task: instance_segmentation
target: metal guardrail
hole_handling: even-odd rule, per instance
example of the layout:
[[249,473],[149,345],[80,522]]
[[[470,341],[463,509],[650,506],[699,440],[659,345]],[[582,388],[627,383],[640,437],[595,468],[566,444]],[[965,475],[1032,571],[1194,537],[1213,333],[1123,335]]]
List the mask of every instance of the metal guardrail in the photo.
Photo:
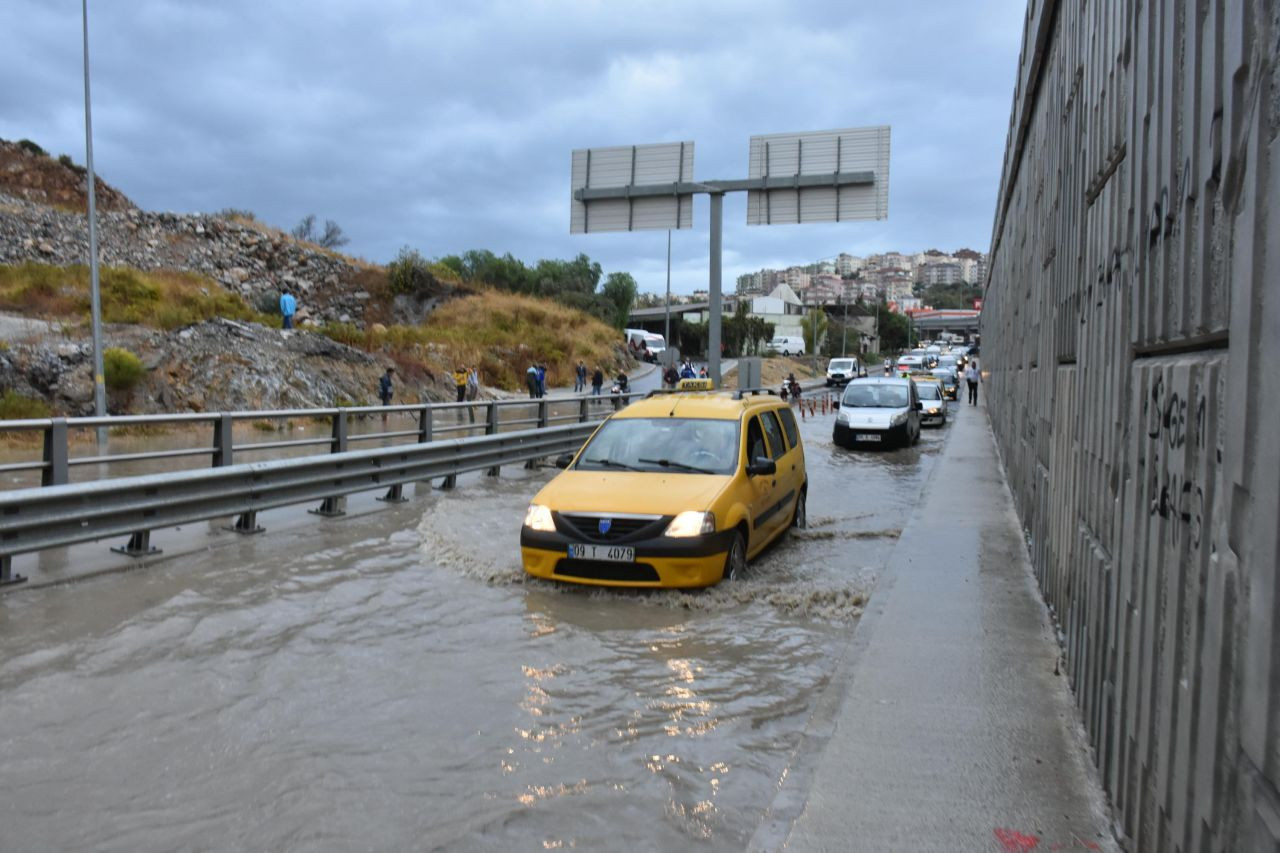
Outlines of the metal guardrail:
[[[102,418],[51,419],[0,423],[0,435],[6,430],[44,430],[44,461],[19,465],[42,469],[42,486],[0,492],[0,585],[26,580],[11,571],[15,555],[115,536],[130,536],[127,546],[111,549],[136,558],[158,552],[150,544],[151,530],[236,515],[230,530],[244,534],[260,532],[256,517],[261,510],[318,500],[322,503],[311,512],[324,516],[343,515],[346,495],[386,487],[382,500],[401,501],[403,484],[443,477],[443,488],[453,488],[458,474],[483,469],[496,476],[500,467],[577,450],[596,427],[597,421],[640,394],[634,392],[624,395],[408,406]],[[215,431],[211,447],[110,456],[68,458],[67,431],[71,428],[183,422],[212,422]],[[71,465],[139,459],[154,459],[209,453],[215,467],[70,483],[65,478]],[[331,417],[331,438],[231,444],[231,425],[238,419]],[[435,411],[484,407],[487,417],[475,425],[485,435],[432,441],[444,429],[432,430]],[[346,432],[350,415],[414,412],[419,422],[416,430],[351,436]],[[331,453],[248,463],[232,463],[235,451],[328,444]],[[410,436],[416,441],[378,448],[351,451],[349,442]],[[537,416],[500,421],[501,407],[535,407]],[[576,415],[552,418],[548,409],[552,403],[577,401]],[[499,433],[499,426],[533,426],[535,428]],[[468,423],[448,426],[447,432],[474,428]],[[572,417],[574,423],[552,425]]]
[[[153,460],[206,457],[213,468],[233,465],[240,454],[324,446],[332,453],[346,452],[355,443],[390,440],[411,443],[427,443],[444,436],[495,434],[504,428],[543,427],[560,423],[583,422],[610,414],[617,406],[641,395],[635,392],[619,395],[583,396],[387,406],[222,412],[41,419],[0,421],[0,436],[21,432],[42,432],[42,453],[40,459],[0,464],[0,474],[39,471],[42,487],[70,483],[71,468],[82,466]],[[70,435],[76,431],[130,427],[179,427],[193,425],[209,427],[209,440],[194,447],[125,454],[71,455]],[[329,420],[331,434],[326,437],[236,443],[233,428],[239,422]],[[353,432],[351,427],[356,418],[411,417],[413,429],[362,433]],[[445,414],[457,412],[457,423],[448,423]]]

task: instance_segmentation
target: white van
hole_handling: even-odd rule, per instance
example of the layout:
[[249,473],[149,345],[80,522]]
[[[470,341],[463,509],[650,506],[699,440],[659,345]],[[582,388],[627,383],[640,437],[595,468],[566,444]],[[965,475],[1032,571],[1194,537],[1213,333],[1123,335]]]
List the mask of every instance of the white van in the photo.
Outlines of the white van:
[[641,329],[624,329],[625,340],[629,349],[638,357],[651,362],[656,362],[661,353],[666,349],[665,339],[662,335]]
[[769,344],[769,348],[785,356],[798,355],[804,355],[806,352],[804,338],[797,336],[775,336]]

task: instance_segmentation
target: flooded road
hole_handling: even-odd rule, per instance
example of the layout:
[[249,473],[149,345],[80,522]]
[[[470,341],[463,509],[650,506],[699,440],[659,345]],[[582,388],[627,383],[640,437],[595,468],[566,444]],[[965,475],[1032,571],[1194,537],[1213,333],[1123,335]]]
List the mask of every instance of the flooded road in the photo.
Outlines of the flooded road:
[[696,593],[592,591],[527,579],[519,567],[518,527],[529,498],[554,472],[504,469],[501,480],[465,476],[455,491],[425,491],[407,504],[337,521],[311,521],[271,535],[238,539],[136,571],[0,597],[0,850],[539,848],[742,849],[768,809],[813,707],[845,648],[876,575],[926,482],[948,430],[926,432],[917,448],[872,454],[833,447],[830,415],[802,424],[810,478],[810,529],[795,533],[753,563],[747,579]]

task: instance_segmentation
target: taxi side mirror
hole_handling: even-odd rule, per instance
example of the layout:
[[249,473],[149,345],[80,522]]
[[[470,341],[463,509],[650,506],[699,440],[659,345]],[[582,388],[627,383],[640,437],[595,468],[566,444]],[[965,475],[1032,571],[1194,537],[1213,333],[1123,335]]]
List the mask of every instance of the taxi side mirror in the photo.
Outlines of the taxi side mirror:
[[766,457],[758,457],[748,465],[747,470],[748,476],[766,476],[776,474],[776,464],[774,460]]
[[923,411],[925,407],[923,401],[920,401],[916,403],[916,409],[920,411]]
[[567,469],[572,462],[575,454],[570,452],[566,452],[557,457],[555,463],[556,467],[560,469]]

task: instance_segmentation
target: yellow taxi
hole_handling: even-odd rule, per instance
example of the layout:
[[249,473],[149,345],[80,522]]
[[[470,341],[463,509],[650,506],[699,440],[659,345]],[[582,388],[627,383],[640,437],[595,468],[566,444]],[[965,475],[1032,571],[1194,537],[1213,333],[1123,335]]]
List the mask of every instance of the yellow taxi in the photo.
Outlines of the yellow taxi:
[[769,391],[723,392],[655,392],[606,419],[559,475],[537,493],[526,513],[520,539],[524,570],[532,576],[583,584],[638,587],[702,587],[742,575],[749,560],[793,526],[805,527],[807,482],[803,447],[792,409]]

